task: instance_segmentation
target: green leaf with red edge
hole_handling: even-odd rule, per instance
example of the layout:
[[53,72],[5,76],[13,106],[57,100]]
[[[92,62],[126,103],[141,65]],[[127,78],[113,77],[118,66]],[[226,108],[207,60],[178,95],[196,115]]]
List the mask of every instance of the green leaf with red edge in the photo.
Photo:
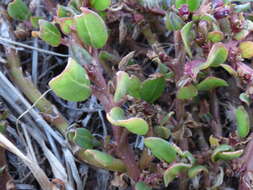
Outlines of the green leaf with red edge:
[[164,176],[163,177],[165,186],[167,187],[176,177],[180,175],[180,173],[184,172],[191,168],[192,165],[191,164],[179,163],[174,163],[170,165],[168,169],[164,172]]
[[176,152],[174,148],[170,143],[165,140],[161,138],[155,137],[147,137],[149,138],[145,138],[144,141],[145,146],[149,148],[154,156],[161,160],[163,160],[169,163],[174,162],[172,161],[176,160]]
[[8,4],[7,10],[9,15],[9,16],[13,18],[14,19],[22,21],[27,20],[28,20],[31,15],[31,13],[29,9],[25,3],[21,0],[15,0]]
[[224,44],[220,42],[219,43],[215,43],[212,47],[208,55],[207,61],[201,65],[201,70],[204,69],[206,69],[210,67],[216,67],[224,63],[227,59],[228,55],[228,51]]
[[150,78],[144,81],[141,86],[140,93],[141,98],[146,101],[152,103],[158,99],[162,94],[164,91],[166,85],[165,78],[162,76],[157,76],[159,77]]
[[40,38],[52,46],[56,47],[57,46],[61,44],[61,34],[57,27],[52,23],[42,19],[39,20],[39,25],[40,29],[39,36]]
[[250,121],[248,113],[243,106],[239,106],[235,111],[236,120],[237,126],[237,134],[240,138],[244,138],[249,134],[250,128]]
[[178,90],[177,94],[177,98],[180,99],[186,100],[191,99],[196,96],[197,96],[198,92],[197,88],[193,85],[189,85],[187,86],[182,87]]
[[111,0],[91,0],[90,3],[92,7],[93,8],[99,11],[102,11],[106,9],[110,6],[111,2]]
[[217,78],[218,77],[208,77],[202,81],[196,86],[198,90],[202,91],[206,91],[211,90],[218,87],[223,87],[228,86],[228,84],[225,80]]
[[136,117],[132,117],[128,119],[125,117],[124,112],[120,107],[113,107],[109,113],[107,113],[107,118],[112,124],[117,126],[124,127],[129,131],[135,134],[141,135],[145,135],[148,131],[149,127],[147,122],[141,118]]
[[62,32],[66,35],[70,34],[71,32],[71,27],[73,26],[74,22],[73,18],[69,17],[65,17],[59,18],[57,17],[55,20],[60,26]]
[[59,75],[51,80],[49,83],[50,88],[56,93],[56,95],[66,100],[75,102],[82,101],[86,100],[91,94],[90,81],[86,72],[84,68],[71,58],[69,58],[68,63],[64,71]]
[[106,27],[105,23],[101,17],[96,13],[93,11],[86,8],[81,8],[83,12],[83,13],[74,17],[75,23],[76,28],[78,36],[82,42],[95,48],[101,48],[106,44],[108,37],[107,27]]
[[81,151],[77,152],[77,156],[82,160],[83,160],[89,164],[90,164],[97,167],[106,169],[112,171],[122,172],[126,172],[126,168],[124,163],[119,159],[114,158],[114,157],[109,154],[93,149],[88,149],[86,150],[79,150]]
[[143,182],[138,182],[137,184],[136,182],[135,189],[136,190],[152,190],[148,185]]

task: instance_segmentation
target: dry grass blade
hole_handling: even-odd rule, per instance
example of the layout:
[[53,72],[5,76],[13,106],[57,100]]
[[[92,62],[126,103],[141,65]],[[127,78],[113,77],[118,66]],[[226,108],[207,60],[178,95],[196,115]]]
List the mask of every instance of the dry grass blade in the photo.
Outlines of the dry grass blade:
[[57,190],[57,187],[56,187],[51,183],[46,175],[42,169],[36,163],[31,160],[25,155],[10,141],[3,135],[0,132],[0,145],[4,148],[11,152],[20,158],[27,166],[31,171],[38,182],[43,190]]

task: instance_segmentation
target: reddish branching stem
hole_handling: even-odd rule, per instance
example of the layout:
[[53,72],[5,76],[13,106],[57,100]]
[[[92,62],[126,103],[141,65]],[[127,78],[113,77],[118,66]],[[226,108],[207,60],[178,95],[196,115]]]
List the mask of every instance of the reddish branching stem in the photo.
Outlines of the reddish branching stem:
[[[134,153],[132,149],[130,148],[128,140],[128,132],[121,128],[116,126],[112,126],[113,133],[114,139],[116,143],[116,152],[117,156],[119,156],[125,164],[127,168],[128,174],[134,181],[138,180],[141,172],[135,159]],[[93,89],[93,95],[97,97],[97,98],[103,106],[106,112],[108,113],[116,104],[113,99],[113,97],[109,90],[101,69],[97,60],[94,64],[85,65],[85,67],[88,73],[90,79],[93,83],[94,84]]]

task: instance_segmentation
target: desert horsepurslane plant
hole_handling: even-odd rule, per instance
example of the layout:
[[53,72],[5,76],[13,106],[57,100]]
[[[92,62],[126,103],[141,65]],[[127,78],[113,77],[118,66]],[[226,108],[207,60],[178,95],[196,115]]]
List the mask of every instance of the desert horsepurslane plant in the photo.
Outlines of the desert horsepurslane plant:
[[[253,69],[246,64],[253,56],[253,43],[252,39],[253,23],[253,17],[247,11],[251,10],[250,1],[245,0],[240,5],[232,0],[188,0],[160,1],[156,4],[149,0],[132,1],[121,1],[112,6],[111,0],[92,0],[88,1],[70,0],[67,6],[57,5],[55,14],[52,21],[33,16],[25,3],[21,0],[15,0],[8,5],[9,16],[19,21],[25,22],[30,21],[33,27],[32,35],[39,38],[54,47],[61,45],[68,46],[70,54],[66,68],[49,82],[49,86],[57,96],[68,101],[79,102],[95,96],[103,106],[107,120],[111,125],[113,139],[102,142],[96,139],[87,128],[77,128],[66,131],[67,137],[72,146],[78,147],[75,153],[78,158],[93,166],[120,173],[127,173],[135,189],[142,190],[173,185],[178,177],[180,190],[187,189],[190,181],[194,189],[216,189],[223,184],[225,170],[222,165],[232,161],[234,169],[239,171],[244,166],[239,188],[243,190],[250,189],[250,185],[244,181],[249,178],[250,167],[249,163],[253,160],[247,156],[252,147],[245,147],[250,131],[250,118],[248,112],[252,96]],[[113,57],[106,48],[112,34],[109,26],[106,22],[109,16],[115,14],[116,20],[121,15],[126,14],[139,29],[153,49],[152,53],[147,53],[153,64],[143,70],[134,58],[134,52],[128,52],[114,67],[112,77],[105,72],[107,68],[104,64]],[[237,98],[239,103],[234,106],[230,106],[230,120],[235,122],[236,128],[225,134],[219,116],[220,111],[217,105],[217,89],[227,89],[231,82],[221,78],[218,73],[223,73],[235,79],[241,86],[241,92]],[[174,39],[173,52],[168,53],[160,45],[155,34],[149,27],[151,18],[145,14],[150,14],[162,21],[164,33],[173,34]],[[142,138],[143,146],[141,150],[133,149],[129,140],[137,136]],[[212,128],[212,134],[202,134],[205,128],[201,122]],[[191,146],[200,147],[198,151],[191,151]],[[171,102],[170,106],[163,106],[162,100],[167,103]],[[108,146],[113,147],[113,151],[108,151]],[[197,138],[199,142],[193,142],[193,138]],[[206,101],[210,101],[210,109]],[[201,183],[200,178],[206,179]]]

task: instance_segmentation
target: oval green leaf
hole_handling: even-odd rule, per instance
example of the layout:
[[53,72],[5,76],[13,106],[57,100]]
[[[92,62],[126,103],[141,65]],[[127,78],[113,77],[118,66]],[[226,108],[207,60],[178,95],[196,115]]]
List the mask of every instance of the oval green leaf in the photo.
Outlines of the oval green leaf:
[[91,133],[88,129],[82,128],[78,128],[73,131],[73,132],[71,131],[68,135],[71,140],[72,141],[76,144],[85,149],[91,149],[95,146],[98,146],[99,144],[99,143]]
[[146,101],[152,103],[160,97],[164,91],[166,85],[165,78],[163,77],[156,77],[154,78],[148,79],[143,82],[141,87],[140,94],[141,98]]
[[99,11],[102,11],[106,9],[110,6],[111,2],[111,0],[91,0],[90,3],[93,8]]
[[14,1],[8,4],[8,8],[7,9],[9,16],[13,18],[14,19],[22,21],[27,20],[28,20],[31,15],[31,13],[29,9],[25,3],[21,0],[14,0]]
[[66,100],[75,102],[82,101],[86,100],[91,94],[90,81],[86,72],[84,68],[71,58],[69,58],[68,63],[64,71],[59,75],[51,80],[49,83],[50,88],[54,91],[56,95]]
[[126,172],[126,168],[124,163],[119,159],[117,159],[106,153],[97,150],[91,149],[87,149],[89,150],[82,150],[77,153],[78,158],[96,167],[103,168],[111,171]]
[[147,137],[149,138],[145,138],[144,141],[145,146],[149,148],[154,156],[161,160],[163,160],[169,163],[173,162],[176,158],[176,152],[171,144],[165,140],[157,137]]
[[180,163],[173,163],[175,164],[171,164],[171,165],[165,172],[163,177],[165,186],[167,187],[180,173],[185,171],[189,169],[190,167],[191,169],[191,165],[190,164]]
[[86,8],[82,8],[83,13],[74,17],[77,33],[80,39],[86,44],[94,47],[95,48],[101,48],[106,44],[108,37],[107,27],[106,27],[105,23],[101,17],[96,13]]
[[52,46],[56,47],[56,46],[60,45],[61,41],[61,34],[57,27],[53,24],[45,20],[40,19],[39,21],[39,25],[40,29],[39,36],[40,38]]
[[224,39],[224,35],[223,32],[219,31],[211,31],[213,32],[209,32],[208,35],[208,40],[209,40],[214,43],[216,43],[222,41]]
[[215,88],[220,87],[228,86],[228,84],[225,80],[214,77],[208,77],[202,81],[197,85],[197,89],[201,91],[206,91],[211,90]]
[[237,124],[237,133],[240,138],[244,138],[249,134],[250,128],[250,122],[248,113],[244,108],[243,106],[239,106],[235,111],[236,120]]
[[193,85],[187,85],[189,86],[185,86],[179,89],[177,93],[177,98],[180,99],[186,100],[191,99],[197,95],[198,93],[197,88]]
[[117,107],[113,107],[109,113],[107,113],[107,119],[114,125],[124,127],[129,131],[135,134],[141,135],[145,135],[148,131],[149,127],[148,128],[148,123],[144,120],[142,118],[134,117],[127,119],[125,117],[124,112],[121,108]]

